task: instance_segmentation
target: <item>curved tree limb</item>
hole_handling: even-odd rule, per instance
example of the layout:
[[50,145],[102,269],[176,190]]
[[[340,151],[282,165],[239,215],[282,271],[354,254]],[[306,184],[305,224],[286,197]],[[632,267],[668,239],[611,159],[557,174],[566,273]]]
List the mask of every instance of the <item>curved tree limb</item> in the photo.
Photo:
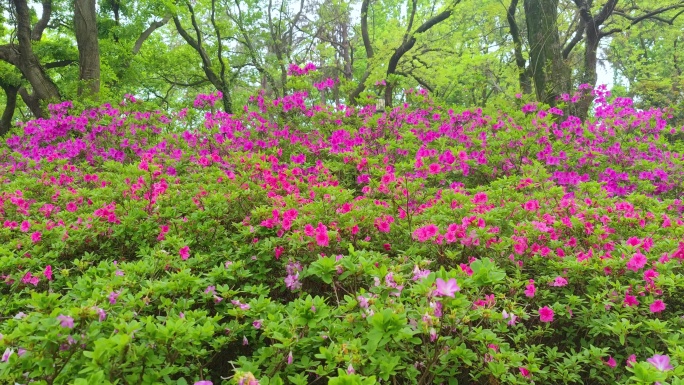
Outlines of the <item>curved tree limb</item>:
[[153,32],[167,24],[170,19],[171,19],[171,15],[167,15],[161,20],[152,22],[148,28],[143,31],[136,41],[132,50],[132,55],[137,55],[142,47],[143,43],[151,36]]
[[4,111],[0,120],[0,137],[4,136],[8,132],[11,127],[12,121],[16,107],[17,96],[20,86],[13,84],[8,83],[1,79],[0,80],[0,86],[4,91],[6,96],[5,107]]
[[[416,37],[417,34],[425,33],[436,25],[446,20],[451,16],[453,12],[451,6],[445,10],[429,19],[417,28],[415,32],[398,47],[396,48],[389,61],[386,73],[388,77],[391,75],[396,73],[398,63],[405,53],[412,49],[417,40]],[[393,88],[390,83],[385,88],[385,104],[388,108],[392,106],[392,92]],[[457,0],[453,5],[457,4],[461,0]]]
[[42,15],[40,19],[34,26],[31,32],[31,39],[35,41],[41,41],[42,35],[50,20],[52,13],[52,0],[42,0]]

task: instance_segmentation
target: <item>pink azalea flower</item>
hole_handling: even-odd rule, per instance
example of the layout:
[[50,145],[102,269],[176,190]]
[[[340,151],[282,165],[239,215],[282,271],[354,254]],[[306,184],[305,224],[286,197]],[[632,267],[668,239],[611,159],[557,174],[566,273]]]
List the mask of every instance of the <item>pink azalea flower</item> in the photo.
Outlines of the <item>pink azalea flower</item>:
[[536,200],[531,200],[529,201],[528,201],[523,204],[523,208],[528,211],[536,211],[539,207],[539,202]]
[[105,320],[107,315],[105,311],[104,310],[100,308],[96,308],[96,313],[97,311],[99,321],[101,322]]
[[195,385],[212,385],[214,384],[210,381],[206,380],[201,380],[203,381],[198,381],[193,384]]
[[646,360],[654,366],[659,370],[662,371],[667,371],[673,369],[672,365],[670,363],[670,357],[666,355],[659,355],[657,354],[652,357]]
[[327,231],[327,227],[321,223],[320,222],[316,230],[316,241],[319,246],[328,246],[329,242],[329,237]]
[[60,326],[64,328],[68,328],[70,329],[74,328],[74,319],[69,316],[61,315],[57,317],[57,320],[60,321]]
[[190,250],[188,246],[186,245],[187,246],[183,246],[179,251],[179,255],[181,256],[182,260],[186,260],[188,259],[190,254]]
[[503,319],[508,319],[510,320],[506,323],[510,326],[516,325],[515,324],[518,317],[515,314],[511,313],[509,314],[505,309],[504,311],[503,309],[502,314]]
[[625,294],[625,297],[623,303],[625,307],[628,307],[637,306],[639,303],[635,296],[629,294]]
[[48,281],[51,281],[52,279],[52,269],[51,265],[47,265],[44,270],[44,275]]
[[656,300],[650,305],[649,310],[653,313],[658,313],[663,311],[666,307],[665,303],[661,300]]
[[13,350],[9,348],[6,348],[5,352],[3,354],[1,360],[0,358],[0,362],[7,362],[13,353]]
[[616,363],[615,359],[611,356],[609,356],[608,360],[605,361],[605,364],[612,368],[615,368],[617,364]]
[[562,287],[567,285],[568,283],[567,279],[564,278],[560,276],[557,276],[553,282],[549,285],[556,287]]
[[21,223],[20,230],[23,232],[28,232],[31,226],[30,222],[26,220]]
[[445,296],[454,297],[454,293],[461,290],[458,285],[456,279],[452,278],[446,282],[440,278],[437,278],[436,283],[436,296]]
[[530,372],[527,368],[523,367],[519,367],[520,374],[524,377],[526,378],[530,378],[531,377],[531,373]]
[[638,252],[628,261],[627,266],[627,268],[635,272],[644,267],[648,261],[646,257],[642,254]]
[[626,361],[626,365],[629,367],[631,367],[637,362],[635,353],[629,356]]
[[37,243],[41,240],[42,236],[41,232],[40,231],[36,231],[31,234],[31,239],[33,243]]
[[534,296],[536,292],[536,288],[533,280],[529,280],[530,284],[526,286],[525,295],[529,298],[535,297]]
[[539,312],[540,320],[542,322],[552,322],[554,317],[554,311],[550,308],[547,306],[543,306],[545,307],[540,308],[538,312]]
[[119,297],[120,293],[118,292],[110,292],[109,297],[109,301],[111,305],[116,304],[117,298]]

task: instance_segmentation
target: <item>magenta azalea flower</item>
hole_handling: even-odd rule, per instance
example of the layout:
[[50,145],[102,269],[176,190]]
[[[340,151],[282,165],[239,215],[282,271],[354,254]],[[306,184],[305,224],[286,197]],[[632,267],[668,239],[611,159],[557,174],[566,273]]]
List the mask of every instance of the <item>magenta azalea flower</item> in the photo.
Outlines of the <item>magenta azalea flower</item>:
[[31,239],[33,243],[38,243],[42,238],[42,233],[39,231],[37,231],[31,234]]
[[533,280],[530,280],[530,284],[526,286],[525,295],[529,298],[535,297],[534,296],[536,292],[536,288]]
[[625,294],[625,297],[623,302],[625,307],[628,307],[637,306],[639,303],[635,296],[629,294]]
[[179,251],[179,255],[181,256],[182,260],[186,260],[188,259],[190,254],[190,250],[188,246],[183,246]]
[[198,381],[193,384],[195,385],[212,385],[214,384],[210,381],[206,380],[201,380],[203,381]]
[[445,296],[454,297],[454,293],[461,290],[457,283],[456,279],[452,278],[446,282],[440,278],[437,278],[436,283],[436,296]]
[[657,354],[652,357],[646,360],[654,366],[659,370],[661,371],[665,371],[673,369],[672,365],[670,365],[670,357],[666,355],[659,355]]
[[545,307],[540,308],[538,312],[539,312],[540,320],[542,322],[552,322],[554,317],[554,311],[550,308],[547,306],[543,306]]
[[655,300],[650,306],[649,308],[652,313],[658,313],[663,311],[666,307],[665,303],[661,300]]
[[560,287],[566,286],[568,283],[567,279],[564,278],[560,276],[557,276],[554,281],[550,284],[551,286]]
[[530,378],[531,377],[531,373],[530,372],[527,368],[523,367],[519,367],[520,374],[524,377],[526,378]]

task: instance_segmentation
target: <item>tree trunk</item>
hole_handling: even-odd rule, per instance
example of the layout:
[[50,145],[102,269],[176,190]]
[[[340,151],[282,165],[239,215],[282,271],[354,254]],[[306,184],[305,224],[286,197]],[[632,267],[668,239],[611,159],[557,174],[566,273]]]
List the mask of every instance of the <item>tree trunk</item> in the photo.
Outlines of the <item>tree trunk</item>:
[[0,80],[0,86],[4,91],[6,95],[6,99],[5,108],[2,116],[0,119],[0,137],[6,135],[10,128],[11,128],[12,120],[15,111],[17,98],[19,87],[14,85],[8,84]]
[[368,28],[368,9],[370,4],[370,0],[363,0],[361,7],[361,33],[367,59],[366,68],[356,88],[349,94],[349,104],[357,104],[359,96],[365,89],[365,83],[370,75],[370,62],[374,55],[374,51],[370,40]]
[[31,40],[32,33],[31,28],[31,15],[26,0],[12,0],[16,11],[17,34],[19,57],[18,63],[13,63],[21,72],[31,85],[33,89],[32,101],[30,107],[33,114],[37,117],[44,117],[46,114],[40,105],[50,101],[56,101],[60,99],[60,94],[58,88],[47,75],[33,51]]
[[[590,85],[592,90],[596,86],[597,78],[597,54],[600,41],[602,37],[600,27],[614,11],[619,0],[608,0],[596,16],[591,15],[591,3],[581,0],[574,0],[578,8],[580,16],[585,26],[585,48],[583,62],[583,71],[581,83]],[[594,97],[589,90],[584,90],[582,97],[575,108],[574,114],[584,121],[588,116]]]
[[100,89],[100,59],[95,0],[74,0],[74,28],[79,54],[79,77],[80,83],[78,89],[78,94],[83,95],[98,96]]
[[532,76],[538,101],[555,106],[558,98],[561,94],[570,92],[571,85],[570,70],[562,58],[557,19],[558,0],[524,0],[524,6],[530,49],[530,64],[532,72]]
[[532,94],[532,84],[528,67],[526,65],[526,61],[522,53],[522,42],[520,36],[520,32],[515,18],[515,14],[517,10],[518,0],[512,0],[507,12],[507,20],[509,24],[509,29],[514,45],[514,52],[516,63],[518,70],[519,85],[523,94]]

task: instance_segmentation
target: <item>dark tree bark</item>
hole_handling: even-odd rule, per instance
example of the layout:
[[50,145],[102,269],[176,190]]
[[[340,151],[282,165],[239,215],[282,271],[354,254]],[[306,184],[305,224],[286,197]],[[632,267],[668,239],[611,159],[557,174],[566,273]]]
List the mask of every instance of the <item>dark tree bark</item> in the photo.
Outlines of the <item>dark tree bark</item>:
[[534,83],[537,100],[548,104],[552,106],[556,105],[557,97],[564,93],[569,93],[571,86],[570,70],[562,56],[557,21],[558,0],[524,0],[524,5],[530,51],[530,62],[532,77]]
[[514,52],[516,64],[518,71],[519,85],[523,94],[532,94],[532,83],[530,77],[530,71],[526,64],[526,60],[523,55],[522,50],[522,41],[520,37],[520,32],[515,17],[519,0],[512,0],[507,12],[507,19],[509,26],[509,31],[513,40],[514,46]]
[[42,15],[40,20],[35,24],[31,33],[31,39],[35,41],[40,41],[43,33],[48,24],[52,14],[52,0],[44,0],[41,2],[42,10]]
[[[19,69],[25,79],[30,83],[33,90],[32,95],[27,92],[22,93],[22,98],[33,114],[37,117],[45,117],[45,112],[42,107],[47,102],[59,100],[60,96],[59,90],[46,73],[39,61],[32,48],[32,36],[36,35],[40,35],[37,29],[35,35],[31,29],[30,12],[26,0],[12,0],[16,16],[16,21],[17,25],[16,34],[19,45],[7,45],[0,47],[0,60],[3,60],[13,65]],[[48,16],[44,13],[44,18]]]
[[363,0],[361,8],[361,30],[362,38],[368,61],[364,72],[356,88],[350,93],[349,98],[350,104],[358,104],[358,98],[365,89],[365,83],[370,75],[370,61],[374,55],[374,51],[370,39],[368,29],[368,9],[370,4],[370,0]]
[[20,86],[8,83],[1,79],[0,80],[0,87],[4,90],[6,97],[5,108],[1,118],[0,119],[0,137],[4,136],[9,130],[11,128],[12,120],[16,107],[17,96]]
[[85,95],[98,96],[100,89],[100,59],[95,0],[74,0],[74,29],[79,55],[79,77],[80,83],[78,89],[78,95]]
[[[597,59],[598,49],[601,37],[600,27],[613,12],[619,0],[610,0],[606,2],[597,15],[591,15],[590,4],[585,0],[574,0],[579,12],[585,32],[585,47],[583,61],[583,73],[580,81],[594,87],[597,81]],[[588,116],[588,112],[594,99],[590,92],[585,92],[577,105],[575,113],[580,119],[585,120]]]

